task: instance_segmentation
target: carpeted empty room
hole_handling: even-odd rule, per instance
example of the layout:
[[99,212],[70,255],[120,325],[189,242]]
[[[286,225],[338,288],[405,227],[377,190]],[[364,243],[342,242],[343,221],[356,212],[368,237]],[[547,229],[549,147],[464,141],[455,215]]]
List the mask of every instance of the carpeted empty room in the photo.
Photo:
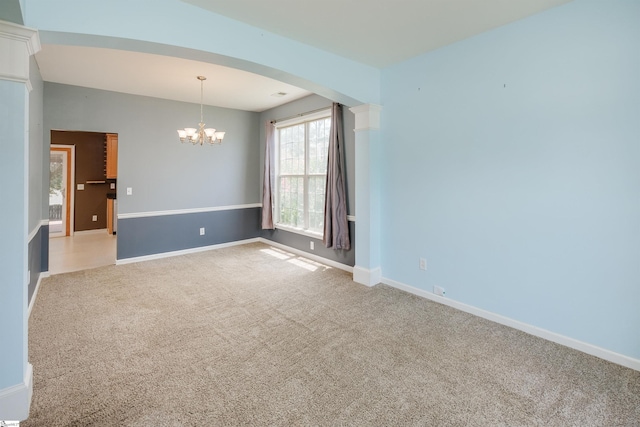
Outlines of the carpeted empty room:
[[351,274],[257,243],[169,258],[58,275],[43,280],[29,323],[29,355],[34,367],[34,393],[30,416],[21,426],[207,426],[262,425],[441,426],[640,426],[640,373],[383,285],[370,288],[352,282]]

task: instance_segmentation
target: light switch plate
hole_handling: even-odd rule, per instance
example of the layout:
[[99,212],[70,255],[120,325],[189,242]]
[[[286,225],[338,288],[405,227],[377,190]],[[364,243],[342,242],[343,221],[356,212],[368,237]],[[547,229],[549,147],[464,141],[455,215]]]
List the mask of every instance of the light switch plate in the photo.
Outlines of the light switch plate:
[[132,189],[131,187],[127,187],[126,193],[128,194],[126,195],[132,195]]
[[84,189],[84,184],[77,184],[77,190],[84,190],[85,188]]
[[114,183],[110,183],[110,189],[112,189],[112,190],[116,188],[116,184]]

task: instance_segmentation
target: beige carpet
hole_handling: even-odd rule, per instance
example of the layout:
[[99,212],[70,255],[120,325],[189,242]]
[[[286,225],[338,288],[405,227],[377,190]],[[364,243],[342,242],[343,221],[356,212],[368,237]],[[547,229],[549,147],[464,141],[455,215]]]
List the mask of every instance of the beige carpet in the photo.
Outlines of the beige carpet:
[[349,274],[292,256],[259,243],[178,257],[52,276],[42,283],[30,321],[30,360],[34,367],[34,394],[30,418],[20,426],[261,426],[265,425],[426,426],[640,426],[640,373],[382,285],[370,288],[353,283]]

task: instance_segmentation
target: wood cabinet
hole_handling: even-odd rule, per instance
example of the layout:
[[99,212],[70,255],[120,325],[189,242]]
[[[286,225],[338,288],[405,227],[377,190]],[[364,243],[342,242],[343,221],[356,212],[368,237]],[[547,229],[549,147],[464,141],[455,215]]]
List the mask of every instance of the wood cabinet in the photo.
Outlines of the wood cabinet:
[[107,228],[108,234],[112,235],[113,233],[114,211],[114,200],[112,199],[107,199],[107,216],[106,220],[107,224]]
[[118,134],[106,134],[106,179],[117,179],[117,170],[118,148]]

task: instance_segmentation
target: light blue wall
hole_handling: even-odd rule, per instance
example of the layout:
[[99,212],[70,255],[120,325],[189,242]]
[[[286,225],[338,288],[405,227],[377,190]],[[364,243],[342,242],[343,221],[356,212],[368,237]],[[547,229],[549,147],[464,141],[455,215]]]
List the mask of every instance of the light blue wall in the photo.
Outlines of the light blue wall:
[[[333,98],[344,95],[343,103],[349,98],[365,102],[380,102],[379,70],[356,62],[221,16],[178,0],[127,0],[93,1],[61,0],[54,2],[47,0],[28,0],[26,6],[26,25],[37,28],[42,32],[71,33],[76,36],[68,39],[68,43],[109,43],[90,36],[103,36],[119,38],[117,48],[137,50],[141,47],[137,41],[149,42],[213,53],[238,60],[232,64],[239,68],[278,79]],[[212,62],[225,64],[226,59],[211,57]],[[176,55],[175,51],[165,50],[164,54]]]
[[[640,280],[640,3],[634,0],[598,1],[576,1],[383,70],[383,132],[385,168],[383,175],[383,276],[429,291],[436,285],[444,286],[449,298],[635,358],[640,358]],[[418,257],[427,257],[428,271],[418,270]]]
[[48,219],[48,209],[46,217],[42,215],[45,213],[45,205],[48,206],[48,185],[44,187],[45,179],[48,181],[48,171],[42,167],[46,164],[48,167],[49,161],[48,149],[45,150],[43,142],[43,82],[36,62],[32,55],[30,58],[30,81],[32,88],[29,94],[29,217],[28,228],[29,232],[33,231],[39,224],[42,219]]
[[0,351],[0,390],[23,382],[26,367],[27,343],[26,311],[27,289],[25,284],[27,268],[27,179],[28,175],[26,138],[28,103],[28,95],[25,83],[0,80],[0,149],[2,156],[0,163],[0,199],[3,207],[0,216],[0,269],[2,275],[0,282],[0,311],[3,319],[0,323],[0,342],[4,351]]
[[[356,202],[357,220],[359,224],[358,231],[358,249],[355,262],[357,269],[354,276],[356,281],[373,285],[378,280],[376,276],[381,266],[381,216],[380,212],[381,204],[381,174],[383,170],[383,162],[381,152],[381,133],[379,129],[373,128],[369,129],[357,129],[356,134],[356,159],[355,174],[357,198]],[[365,271],[367,275],[374,274],[367,279],[361,273]]]
[[[118,210],[120,214],[183,209],[215,207],[259,203],[259,168],[258,113],[205,106],[204,117],[207,123],[227,132],[223,144],[214,146],[196,146],[180,143],[176,129],[197,125],[200,115],[200,105],[51,83],[47,82],[45,86],[44,114],[45,120],[45,141],[50,142],[50,130],[76,130],[117,133],[119,137],[118,158]],[[133,188],[133,195],[126,196],[126,187]]]

